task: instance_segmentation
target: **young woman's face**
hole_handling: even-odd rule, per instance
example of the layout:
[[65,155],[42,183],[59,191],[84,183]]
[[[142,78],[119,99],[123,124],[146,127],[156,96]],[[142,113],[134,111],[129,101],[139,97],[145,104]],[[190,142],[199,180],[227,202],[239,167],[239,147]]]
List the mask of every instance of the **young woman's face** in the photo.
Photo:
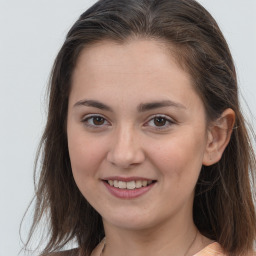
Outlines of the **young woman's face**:
[[83,195],[102,217],[105,225],[112,225],[119,228],[140,229],[153,227],[161,223],[185,221],[192,219],[192,209],[195,185],[197,181],[204,158],[207,144],[207,127],[204,107],[200,98],[193,88],[190,76],[178,66],[164,45],[152,40],[134,40],[123,44],[119,44],[109,41],[104,41],[83,50],[74,70],[68,110],[67,127],[68,144],[73,174],[78,187]]

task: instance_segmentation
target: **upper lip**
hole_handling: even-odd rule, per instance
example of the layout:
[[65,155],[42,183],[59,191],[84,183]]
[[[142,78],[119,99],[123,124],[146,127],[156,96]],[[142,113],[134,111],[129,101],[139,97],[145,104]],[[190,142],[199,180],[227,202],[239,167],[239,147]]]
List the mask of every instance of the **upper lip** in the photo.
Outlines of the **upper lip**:
[[109,177],[105,177],[101,180],[115,180],[127,182],[131,181],[135,181],[139,180],[143,181],[147,180],[145,181],[153,181],[154,179],[147,178],[143,177],[136,177],[138,176],[130,177],[124,177],[116,176],[113,176]]

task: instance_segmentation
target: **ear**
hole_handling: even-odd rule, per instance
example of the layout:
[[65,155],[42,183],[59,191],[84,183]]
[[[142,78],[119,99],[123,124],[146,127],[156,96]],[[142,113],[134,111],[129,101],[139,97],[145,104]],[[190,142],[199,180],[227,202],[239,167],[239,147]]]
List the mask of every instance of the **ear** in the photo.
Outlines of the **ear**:
[[205,151],[203,159],[203,165],[208,166],[209,166],[218,162],[221,158],[224,151],[230,140],[230,139],[235,121],[235,114],[233,110],[229,108],[228,107],[221,115],[218,119],[212,122],[208,129],[207,140],[206,148]]

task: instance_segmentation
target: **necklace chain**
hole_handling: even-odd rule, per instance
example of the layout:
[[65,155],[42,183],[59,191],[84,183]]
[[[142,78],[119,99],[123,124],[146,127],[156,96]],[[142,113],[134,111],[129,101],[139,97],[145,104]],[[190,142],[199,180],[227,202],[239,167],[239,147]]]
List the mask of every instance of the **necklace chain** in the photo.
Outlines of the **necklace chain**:
[[[197,237],[198,231],[199,230],[197,230],[195,235],[191,243],[185,253],[184,256],[187,256],[187,254],[193,245]],[[103,256],[103,253],[106,246],[106,244],[105,237],[102,242],[104,243],[103,246],[103,247],[100,253],[100,256]]]
[[187,254],[193,245],[197,237],[198,231],[199,230],[197,230],[195,235],[190,245],[186,251],[184,255],[185,256],[187,256]]
[[105,248],[106,244],[106,238],[104,237],[102,241],[104,243],[103,246],[102,250],[101,251],[100,256],[103,256],[103,252]]

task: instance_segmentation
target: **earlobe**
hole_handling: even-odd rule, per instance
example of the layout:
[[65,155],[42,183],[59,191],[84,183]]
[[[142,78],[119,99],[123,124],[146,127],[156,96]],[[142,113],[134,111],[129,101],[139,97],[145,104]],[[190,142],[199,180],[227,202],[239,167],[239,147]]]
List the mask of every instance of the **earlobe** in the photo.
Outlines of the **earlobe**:
[[218,119],[212,122],[209,128],[208,132],[206,149],[205,150],[203,161],[203,165],[208,166],[209,166],[218,162],[221,158],[224,151],[230,140],[235,121],[235,114],[233,110],[229,108],[227,108]]

